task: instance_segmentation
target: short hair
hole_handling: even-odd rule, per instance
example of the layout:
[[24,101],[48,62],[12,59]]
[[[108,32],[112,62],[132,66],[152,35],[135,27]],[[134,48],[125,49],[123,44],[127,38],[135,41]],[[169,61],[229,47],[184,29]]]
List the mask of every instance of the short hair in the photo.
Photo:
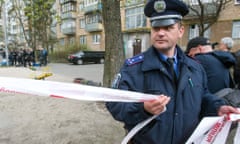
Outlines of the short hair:
[[234,42],[231,37],[225,37],[221,39],[221,42],[226,45],[228,49],[231,49],[233,47],[234,43]]

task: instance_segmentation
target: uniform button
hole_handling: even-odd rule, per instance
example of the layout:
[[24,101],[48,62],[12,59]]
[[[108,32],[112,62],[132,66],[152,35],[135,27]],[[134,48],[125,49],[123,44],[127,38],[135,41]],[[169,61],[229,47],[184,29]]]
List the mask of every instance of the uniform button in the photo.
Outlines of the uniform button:
[[178,116],[178,113],[175,113],[175,116]]

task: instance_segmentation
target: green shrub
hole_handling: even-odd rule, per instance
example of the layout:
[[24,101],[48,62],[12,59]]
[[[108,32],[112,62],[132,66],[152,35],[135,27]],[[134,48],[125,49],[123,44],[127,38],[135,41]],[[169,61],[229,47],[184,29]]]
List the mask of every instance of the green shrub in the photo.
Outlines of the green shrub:
[[86,50],[90,49],[86,46],[88,45],[84,45],[70,44],[72,45],[63,46],[65,47],[58,46],[58,48],[54,49],[54,51],[53,52],[49,54],[49,58],[50,62],[54,62],[65,63],[67,62],[67,58],[69,54],[72,54],[77,52],[81,50]]

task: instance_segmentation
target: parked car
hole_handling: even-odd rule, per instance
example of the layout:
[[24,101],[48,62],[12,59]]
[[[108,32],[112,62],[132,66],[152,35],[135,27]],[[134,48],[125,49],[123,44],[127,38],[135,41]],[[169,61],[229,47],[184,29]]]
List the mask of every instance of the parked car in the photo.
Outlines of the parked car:
[[74,54],[70,54],[68,57],[68,61],[71,63],[81,65],[87,63],[100,63],[100,64],[104,63],[104,58],[105,52],[103,51],[80,51]]

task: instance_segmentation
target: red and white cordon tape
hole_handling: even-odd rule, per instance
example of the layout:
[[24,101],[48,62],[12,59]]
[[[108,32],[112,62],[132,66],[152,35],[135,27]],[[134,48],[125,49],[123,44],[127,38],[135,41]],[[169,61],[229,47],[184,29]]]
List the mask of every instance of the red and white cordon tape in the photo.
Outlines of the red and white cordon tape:
[[[66,98],[84,101],[93,101],[116,102],[142,102],[156,99],[157,97],[156,95],[146,94],[135,92],[100,87],[96,87],[78,84],[72,83],[68,83],[48,81],[41,81],[37,80],[20,78],[0,77],[0,92],[9,93],[16,93],[30,95],[51,97],[62,98]],[[222,144],[220,143],[214,143],[218,141],[224,141],[220,138],[226,136],[227,134],[222,131],[228,131],[231,125],[231,121],[240,120],[240,115],[234,114],[230,114],[227,121],[222,117],[215,117],[218,119],[213,125],[211,129],[204,133],[201,137],[201,141],[197,135],[197,143],[195,143],[194,138],[190,137],[189,141],[193,144]],[[153,119],[157,117],[156,115],[140,123],[128,133],[128,134],[123,140],[121,144],[125,144],[143,127],[153,120]],[[240,127],[238,123],[237,132],[234,141],[236,142],[233,144],[240,144]]]
[[[206,117],[203,119],[195,130],[191,137],[190,137],[186,143],[187,144],[225,144],[228,137],[232,123],[233,122],[239,120],[240,120],[240,114],[227,114],[229,115],[218,117]],[[234,143],[232,144],[240,144],[240,122],[238,122],[238,124],[234,139]]]
[[42,96],[73,99],[77,100],[86,101],[92,101],[125,102],[140,102],[157,99],[157,95],[153,95],[121,90],[99,87],[84,85],[73,83],[67,83],[51,81],[39,81],[31,79],[18,78],[14,78],[0,77],[0,92],[11,93],[17,93],[31,95]]
[[[78,100],[85,101],[94,101],[117,102],[142,102],[155,99],[158,97],[155,95],[145,94],[136,92],[126,91],[115,89],[105,88],[101,87],[97,87],[84,85],[72,83],[68,83],[48,81],[42,81],[30,79],[16,78],[12,78],[0,77],[0,92],[9,93],[14,93],[30,95],[41,96],[60,98],[65,98]],[[126,136],[121,144],[126,144],[139,130],[155,117],[151,118],[142,123],[141,123]]]

